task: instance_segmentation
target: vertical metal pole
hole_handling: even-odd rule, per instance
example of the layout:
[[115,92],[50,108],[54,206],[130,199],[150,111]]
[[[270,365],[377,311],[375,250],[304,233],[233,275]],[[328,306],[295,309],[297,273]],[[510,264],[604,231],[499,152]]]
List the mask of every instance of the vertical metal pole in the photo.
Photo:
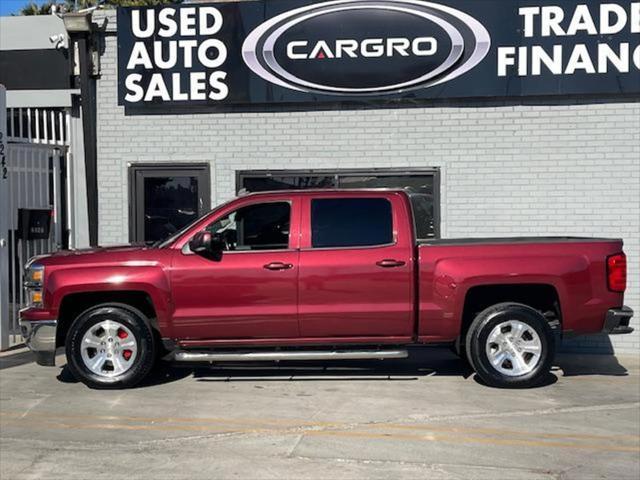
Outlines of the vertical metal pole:
[[[11,129],[10,127],[10,132],[5,132],[5,135],[10,136],[15,139],[16,135],[15,118],[14,112],[15,114],[15,109],[11,108],[12,109],[7,109],[6,106],[6,93],[5,95],[5,111],[8,113],[10,121]],[[8,125],[7,127],[4,128],[8,128]]]
[[[0,216],[0,351],[9,348],[9,329],[10,323],[9,300],[9,258],[8,253],[9,215],[13,212],[3,212]],[[7,152],[8,145],[7,138],[7,126],[6,93],[4,85],[0,85],[0,205],[7,207],[9,200],[9,178]]]
[[32,108],[27,108],[27,134],[28,142],[31,143],[32,139]]
[[54,227],[54,237],[53,244],[56,250],[62,248],[62,236],[63,228],[61,220],[62,206],[61,177],[61,165],[60,150],[56,148],[53,152],[53,192],[54,203],[53,208],[54,215],[53,219]]
[[55,113],[52,109],[50,112],[51,139],[51,143],[53,144],[57,144],[57,132],[55,122]]
[[[15,286],[15,269],[16,265],[15,260],[17,257],[17,243],[16,226],[17,208],[18,202],[16,193],[19,173],[15,167],[21,163],[18,157],[20,151],[13,144],[10,153],[9,151],[11,168],[9,171],[8,205],[7,210],[9,212],[8,219],[8,225],[9,231],[8,235],[9,241],[8,255],[9,269],[9,314],[9,326],[16,324],[15,317],[16,313],[17,297]],[[11,336],[9,340],[11,347]],[[8,331],[11,332],[11,327]]]
[[90,69],[89,40],[86,35],[79,35],[77,38],[80,72],[81,101],[85,163],[88,217],[89,242],[91,246],[98,246],[98,197],[96,127],[96,107],[95,84],[90,78]]
[[65,113],[65,122],[63,140],[64,138],[64,144],[68,146],[69,148],[71,145],[71,140],[70,142],[71,136],[71,109],[67,109]]
[[39,110],[37,107],[34,111],[35,117],[35,136],[34,143],[40,143],[40,119]]
[[66,109],[64,115],[64,133],[62,136],[64,145],[66,146],[64,156],[65,192],[66,198],[64,215],[66,219],[64,226],[65,231],[64,235],[65,243],[63,243],[63,248],[75,248],[77,236],[75,230],[75,195],[74,184],[76,177],[76,173],[74,169],[73,154],[71,138],[71,113],[70,109]]
[[47,116],[48,111],[44,108],[42,112],[43,120],[43,139],[45,144],[47,144],[49,140],[48,132],[48,126],[47,122],[48,120],[48,114]]
[[62,111],[58,112],[58,125],[59,129],[58,131],[59,139],[58,144],[61,145],[65,145],[64,130],[64,115]]

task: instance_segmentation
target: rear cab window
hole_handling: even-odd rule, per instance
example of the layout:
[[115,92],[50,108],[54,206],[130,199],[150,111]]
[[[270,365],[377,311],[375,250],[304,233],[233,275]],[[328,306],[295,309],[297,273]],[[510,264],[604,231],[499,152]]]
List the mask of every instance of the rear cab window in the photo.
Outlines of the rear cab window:
[[311,248],[336,248],[381,246],[393,244],[394,240],[393,229],[393,218],[391,202],[385,198],[320,198],[311,200]]

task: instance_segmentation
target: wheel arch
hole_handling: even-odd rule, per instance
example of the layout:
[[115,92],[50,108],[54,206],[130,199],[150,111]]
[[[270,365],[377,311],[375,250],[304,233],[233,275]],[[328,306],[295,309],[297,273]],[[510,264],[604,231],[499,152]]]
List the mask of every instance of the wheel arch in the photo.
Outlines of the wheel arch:
[[562,320],[562,311],[559,292],[554,285],[546,283],[502,284],[477,285],[468,289],[465,295],[461,321],[460,335],[456,346],[459,350],[476,315],[487,308],[500,303],[519,303],[530,307],[542,313],[552,327],[561,330]]
[[119,291],[94,291],[70,293],[62,298],[60,305],[58,317],[58,326],[56,334],[56,347],[64,346],[67,334],[72,323],[79,315],[95,306],[106,304],[113,304],[123,308],[131,309],[135,313],[141,312],[149,322],[152,329],[156,335],[159,335],[159,329],[156,308],[151,297],[147,292],[139,290],[125,290]]

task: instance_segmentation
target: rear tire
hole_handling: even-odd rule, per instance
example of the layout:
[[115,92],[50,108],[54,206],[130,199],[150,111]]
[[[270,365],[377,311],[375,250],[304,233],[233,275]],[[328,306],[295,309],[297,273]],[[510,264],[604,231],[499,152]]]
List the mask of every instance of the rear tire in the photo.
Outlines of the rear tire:
[[505,388],[528,388],[540,385],[548,377],[555,353],[555,339],[552,328],[541,313],[526,305],[514,303],[501,303],[488,308],[477,315],[469,328],[465,342],[467,357],[480,379],[490,386]]
[[66,340],[66,350],[67,364],[74,377],[91,388],[104,389],[115,389],[132,387],[141,381],[151,370],[156,360],[157,347],[153,331],[147,318],[139,311],[127,305],[115,304],[103,304],[91,308],[76,318],[69,329]]

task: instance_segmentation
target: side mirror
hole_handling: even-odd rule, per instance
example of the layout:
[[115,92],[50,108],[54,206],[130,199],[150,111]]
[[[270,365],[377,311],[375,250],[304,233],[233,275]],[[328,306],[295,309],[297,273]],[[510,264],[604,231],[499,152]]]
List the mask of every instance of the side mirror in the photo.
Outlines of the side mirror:
[[210,232],[204,231],[196,233],[189,243],[189,247],[191,251],[198,255],[218,261],[221,259],[224,248],[224,242],[220,239],[218,235],[212,235]]

